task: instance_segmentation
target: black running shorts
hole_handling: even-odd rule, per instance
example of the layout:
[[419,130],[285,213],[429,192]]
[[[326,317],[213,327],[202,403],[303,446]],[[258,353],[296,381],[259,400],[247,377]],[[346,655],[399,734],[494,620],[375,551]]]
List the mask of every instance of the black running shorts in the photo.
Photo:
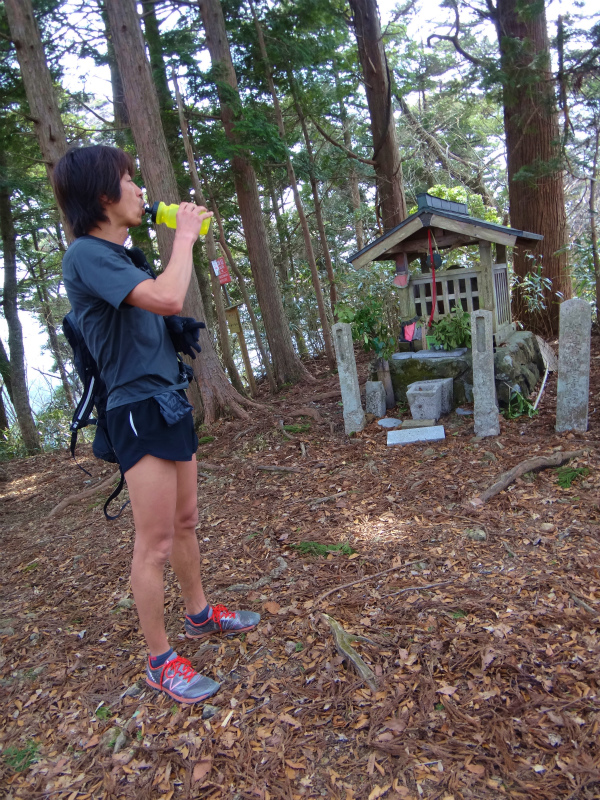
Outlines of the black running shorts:
[[[191,411],[173,425],[167,425],[157,402],[153,397],[148,399],[116,407],[107,411],[107,421],[109,436],[124,474],[147,454],[164,460],[175,461],[191,461],[198,447],[198,441]],[[183,390],[181,394],[185,397]]]

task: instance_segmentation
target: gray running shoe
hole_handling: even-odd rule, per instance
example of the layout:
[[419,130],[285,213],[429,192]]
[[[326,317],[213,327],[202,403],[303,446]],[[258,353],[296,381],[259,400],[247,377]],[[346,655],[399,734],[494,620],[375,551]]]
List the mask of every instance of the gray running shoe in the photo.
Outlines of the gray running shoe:
[[203,701],[217,692],[220,687],[220,684],[195,672],[189,660],[179,656],[174,652],[163,666],[152,668],[148,658],[146,670],[146,682],[153,688],[164,692],[179,702],[190,704]]
[[194,623],[190,617],[186,615],[185,620],[185,632],[188,639],[202,639],[216,633],[222,633],[231,635],[247,631],[257,626],[260,621],[260,614],[250,611],[229,611],[223,604],[212,607],[208,619],[203,623]]

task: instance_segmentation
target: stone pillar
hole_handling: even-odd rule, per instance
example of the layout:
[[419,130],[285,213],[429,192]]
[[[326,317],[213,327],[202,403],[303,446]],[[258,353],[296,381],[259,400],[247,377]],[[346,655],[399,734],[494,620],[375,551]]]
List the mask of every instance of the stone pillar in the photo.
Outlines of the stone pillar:
[[478,278],[479,305],[481,309],[489,309],[492,313],[492,334],[496,329],[496,311],[495,300],[491,243],[480,239],[479,244],[479,252],[481,272]]
[[571,431],[585,432],[588,428],[588,412],[591,338],[591,305],[578,297],[561,303],[559,311],[559,345],[556,420],[556,432]]
[[386,416],[386,392],[382,381],[367,381],[365,389],[365,398],[366,412],[374,415],[380,418]]
[[347,323],[336,323],[332,328],[343,406],[343,412],[346,434],[362,431],[366,425],[365,415],[361,403],[359,385],[351,332],[351,325]]
[[483,437],[490,436],[497,436],[500,432],[494,372],[493,334],[492,325],[493,315],[491,311],[481,309],[471,313],[472,356],[473,364],[474,427],[475,435]]

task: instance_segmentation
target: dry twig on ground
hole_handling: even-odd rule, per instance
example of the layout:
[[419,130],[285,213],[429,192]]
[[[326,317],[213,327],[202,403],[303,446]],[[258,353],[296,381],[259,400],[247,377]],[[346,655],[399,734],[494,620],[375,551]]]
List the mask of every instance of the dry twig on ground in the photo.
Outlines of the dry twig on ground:
[[528,472],[532,472],[550,467],[557,467],[570,460],[585,455],[587,451],[583,450],[567,452],[560,451],[551,456],[542,456],[525,460],[500,476],[497,481],[480,495],[471,498],[469,502],[475,506],[480,506],[505,489],[520,476]]

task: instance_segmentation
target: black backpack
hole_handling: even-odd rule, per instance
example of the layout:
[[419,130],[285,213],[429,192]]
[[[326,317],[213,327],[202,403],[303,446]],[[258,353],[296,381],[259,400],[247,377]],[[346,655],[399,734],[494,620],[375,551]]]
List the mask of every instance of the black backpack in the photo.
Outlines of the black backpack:
[[[71,435],[70,451],[74,461],[78,430],[92,424],[97,425],[93,443],[93,452],[96,457],[113,464],[119,463],[108,434],[106,412],[108,395],[106,386],[100,375],[99,369],[84,340],[72,310],[63,318],[63,332],[73,352],[73,361],[78,375],[83,385],[82,396],[76,408],[70,425]],[[109,521],[119,517],[127,504],[123,505],[118,514],[113,516],[109,515],[107,509],[109,505],[121,492],[124,484],[124,477],[122,469],[119,484],[104,504],[104,514]],[[95,407],[96,411],[95,418],[91,416]],[[78,464],[81,469],[89,475],[90,473]]]

